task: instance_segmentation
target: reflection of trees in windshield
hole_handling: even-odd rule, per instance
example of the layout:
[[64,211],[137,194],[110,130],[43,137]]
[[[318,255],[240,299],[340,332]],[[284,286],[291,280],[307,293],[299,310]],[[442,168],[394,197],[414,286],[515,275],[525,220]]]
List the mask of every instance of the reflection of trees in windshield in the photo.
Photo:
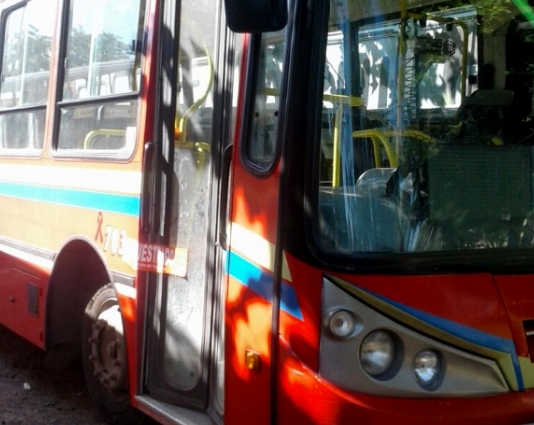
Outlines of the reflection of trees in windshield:
[[[448,2],[446,8],[449,9],[462,7],[469,4],[475,7],[484,20],[484,24],[480,31],[487,33],[491,33],[505,25],[512,19],[517,12],[511,0],[471,0],[467,2],[464,0],[457,0]],[[425,13],[432,12],[435,6],[426,8],[422,8],[420,12]]]

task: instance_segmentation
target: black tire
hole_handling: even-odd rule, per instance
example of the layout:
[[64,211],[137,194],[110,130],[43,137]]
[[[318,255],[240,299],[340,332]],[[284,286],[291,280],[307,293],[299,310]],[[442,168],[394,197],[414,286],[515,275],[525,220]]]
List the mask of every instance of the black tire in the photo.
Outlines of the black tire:
[[122,319],[116,294],[111,284],[109,284],[100,288],[91,299],[86,307],[82,325],[82,340],[81,344],[83,368],[87,387],[90,397],[108,423],[118,425],[129,425],[140,424],[146,419],[144,415],[129,404],[128,391],[128,370],[126,352],[123,334]]

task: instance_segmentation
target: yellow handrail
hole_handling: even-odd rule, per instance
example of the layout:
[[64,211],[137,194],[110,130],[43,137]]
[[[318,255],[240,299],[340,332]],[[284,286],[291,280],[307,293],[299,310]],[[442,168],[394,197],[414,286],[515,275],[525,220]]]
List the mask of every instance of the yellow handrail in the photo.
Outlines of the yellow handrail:
[[339,106],[336,112],[334,121],[333,138],[333,161],[332,165],[333,169],[332,184],[333,187],[337,187],[340,185],[341,165],[341,140],[342,122],[343,106]]
[[[205,101],[211,91],[214,80],[214,72],[213,63],[208,49],[202,38],[201,40],[202,45],[205,52],[208,63],[209,75],[209,81],[205,93],[196,101],[180,116],[177,109],[175,120],[175,146],[185,148],[196,148],[195,143],[186,143],[186,131],[189,118]],[[192,30],[191,33],[197,33],[197,31]],[[186,23],[182,20],[182,24]],[[188,25],[191,26],[190,22]]]
[[351,107],[360,107],[364,106],[363,99],[360,97],[344,95],[334,94],[323,94],[323,100],[331,102],[336,104],[347,105]]
[[[359,107],[364,106],[363,98],[359,97],[346,95],[323,93],[323,101],[331,102],[336,104],[347,105],[351,107]],[[280,96],[280,90],[273,88],[264,88],[264,94],[268,96]]]
[[[353,138],[370,138],[373,144],[375,163],[379,168],[381,163],[380,144],[382,145],[386,153],[390,167],[398,167],[399,163],[397,154],[389,139],[394,138],[411,138],[430,143],[436,143],[436,140],[424,132],[409,129],[400,131],[392,129],[367,129],[363,130],[357,130],[352,133]],[[340,154],[337,151],[336,154]]]
[[84,142],[84,149],[91,149],[93,143],[96,138],[100,136],[109,137],[125,137],[127,131],[119,129],[98,129],[89,132],[85,137]]
[[366,129],[364,130],[357,130],[352,133],[353,138],[370,138],[373,144],[374,155],[375,159],[375,163],[377,167],[380,167],[381,162],[380,147],[380,143],[383,146],[389,161],[391,167],[398,167],[398,159],[397,155],[394,150],[391,143],[388,139],[388,136],[392,135],[396,135],[396,131],[386,131],[375,129]]

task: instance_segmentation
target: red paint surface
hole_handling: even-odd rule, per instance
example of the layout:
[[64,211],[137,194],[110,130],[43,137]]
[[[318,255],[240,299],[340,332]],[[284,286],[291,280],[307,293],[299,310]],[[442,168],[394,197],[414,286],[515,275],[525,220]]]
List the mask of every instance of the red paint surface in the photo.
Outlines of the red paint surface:
[[466,425],[497,425],[522,424],[534,421],[534,391],[528,391],[496,396],[469,398],[425,399],[385,398],[344,391],[332,385],[304,366],[285,343],[282,342],[280,355],[281,371],[278,388],[278,401],[277,425],[298,425],[319,424],[325,425],[352,424],[418,425],[441,425],[445,424]]
[[534,354],[529,352],[527,345],[525,334],[525,330],[523,326],[524,321],[529,321],[534,320],[534,276],[530,275],[511,275],[509,276],[495,276],[495,281],[501,292],[504,303],[508,311],[510,319],[510,325],[516,347],[517,352],[519,356],[528,356]]
[[418,310],[437,316],[441,318],[503,338],[512,339],[507,313],[498,288],[490,274],[473,274],[469,275],[400,276],[349,276],[345,275],[341,277],[359,287]]

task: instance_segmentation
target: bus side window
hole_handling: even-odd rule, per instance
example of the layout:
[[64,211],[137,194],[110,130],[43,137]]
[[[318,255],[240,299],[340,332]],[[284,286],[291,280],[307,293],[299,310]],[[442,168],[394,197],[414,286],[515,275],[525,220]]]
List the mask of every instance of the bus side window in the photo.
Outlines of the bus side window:
[[38,155],[44,144],[45,104],[47,99],[50,64],[51,42],[53,31],[55,9],[53,0],[27,2],[21,7],[9,11],[4,25],[3,42],[3,49],[0,92],[0,153],[34,155]]
[[187,20],[182,19],[181,24],[185,30],[181,32],[178,76],[179,86],[179,92],[177,98],[177,107],[175,119],[175,147],[183,149],[191,149],[195,155],[198,165],[202,165],[205,154],[211,150],[211,140],[213,105],[212,91],[214,84],[214,72],[212,54],[205,43],[198,27]]
[[[139,40],[144,18],[145,0],[139,0],[131,2],[117,2],[113,0],[101,0],[97,9],[90,3],[80,0],[73,0],[70,4],[70,9],[65,54],[65,70],[62,98],[59,102],[60,112],[57,152],[69,155],[98,155],[120,150],[124,156],[131,154],[134,145],[130,141],[136,125],[137,109],[137,94],[140,78],[140,52],[130,40]],[[84,99],[83,106],[77,101]],[[119,21],[115,16],[122,16]]]
[[263,34],[259,55],[256,59],[259,60],[259,69],[255,85],[255,92],[252,100],[253,106],[253,114],[247,138],[243,146],[242,154],[246,163],[251,164],[256,171],[264,172],[270,169],[276,155],[276,136],[279,114],[285,44],[285,37],[284,32]]

